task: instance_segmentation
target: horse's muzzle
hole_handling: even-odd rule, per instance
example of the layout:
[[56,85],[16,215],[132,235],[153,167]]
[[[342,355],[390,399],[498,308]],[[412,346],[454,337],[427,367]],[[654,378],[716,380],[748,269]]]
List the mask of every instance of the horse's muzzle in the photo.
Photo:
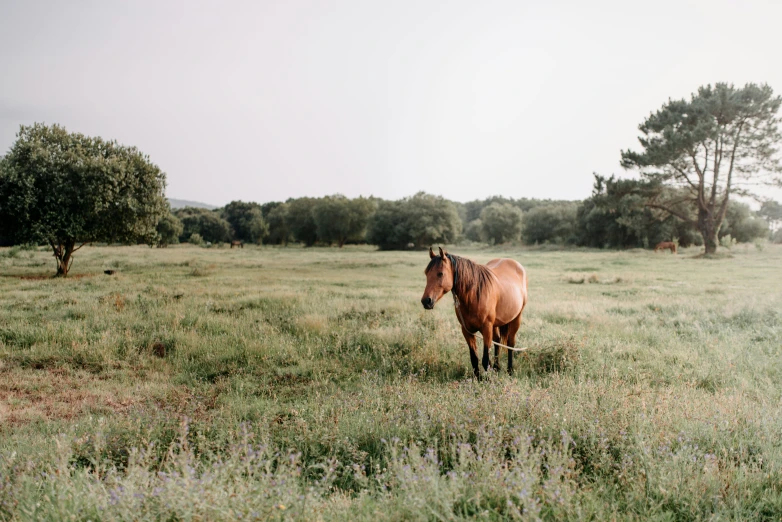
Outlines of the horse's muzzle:
[[421,299],[421,302],[424,308],[430,310],[434,308],[435,301],[430,297],[425,297]]

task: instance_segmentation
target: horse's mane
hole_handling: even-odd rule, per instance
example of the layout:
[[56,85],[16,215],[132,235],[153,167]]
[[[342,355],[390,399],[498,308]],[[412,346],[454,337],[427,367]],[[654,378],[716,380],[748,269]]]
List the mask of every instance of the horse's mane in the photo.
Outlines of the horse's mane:
[[[487,267],[474,262],[466,258],[450,254],[446,254],[452,264],[455,275],[454,280],[454,284],[452,290],[460,300],[467,302],[473,302],[479,300],[483,291],[493,283],[495,277],[492,271]],[[440,265],[443,262],[441,256],[436,256],[430,260],[425,272],[426,274],[433,268]]]

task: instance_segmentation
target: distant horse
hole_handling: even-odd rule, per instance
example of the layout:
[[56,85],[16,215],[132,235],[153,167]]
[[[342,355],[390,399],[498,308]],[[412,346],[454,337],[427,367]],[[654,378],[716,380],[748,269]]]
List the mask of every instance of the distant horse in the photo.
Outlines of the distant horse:
[[676,243],[672,242],[659,242],[655,247],[654,251],[656,252],[660,250],[668,250],[668,249],[674,254],[678,253],[677,252],[677,248]]
[[[523,310],[527,302],[527,277],[525,269],[517,261],[510,259],[493,259],[483,266],[465,258],[449,254],[440,248],[437,256],[430,247],[430,261],[425,271],[427,282],[421,302],[425,309],[433,309],[436,303],[448,292],[452,292],[456,313],[469,348],[471,361],[475,377],[481,379],[475,332],[480,332],[483,338],[483,350],[482,365],[485,372],[489,368],[489,349],[494,341],[515,348],[516,336],[521,324]],[[513,374],[513,351],[508,349],[508,373]],[[499,370],[499,347],[495,344],[494,369]]]
[[234,248],[234,246],[238,247],[239,248],[243,248],[243,242],[239,240],[232,240],[230,244],[230,248]]

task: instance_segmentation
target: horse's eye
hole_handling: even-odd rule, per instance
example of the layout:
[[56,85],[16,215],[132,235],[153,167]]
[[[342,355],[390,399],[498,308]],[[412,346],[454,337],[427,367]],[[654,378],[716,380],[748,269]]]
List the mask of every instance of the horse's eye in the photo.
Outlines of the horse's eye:
[[442,272],[438,272],[438,277],[442,277],[443,275],[443,273]]

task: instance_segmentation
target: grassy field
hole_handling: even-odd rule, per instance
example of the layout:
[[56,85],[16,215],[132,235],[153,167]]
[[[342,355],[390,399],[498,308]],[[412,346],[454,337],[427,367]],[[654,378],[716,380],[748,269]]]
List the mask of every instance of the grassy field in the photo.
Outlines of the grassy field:
[[694,249],[675,256],[638,250],[620,252],[453,248],[454,252],[482,262],[501,255],[516,258],[529,270],[530,300],[518,343],[531,349],[515,361],[516,375],[492,374],[481,383],[472,380],[469,358],[448,296],[430,313],[421,308],[426,252],[376,252],[369,248],[319,249],[282,248],[209,249],[185,245],[164,249],[140,247],[87,247],[79,251],[69,279],[51,279],[55,264],[49,252],[0,249],[0,520],[404,520],[503,519],[781,520],[782,508],[782,247],[740,246],[720,259],[697,259]]

